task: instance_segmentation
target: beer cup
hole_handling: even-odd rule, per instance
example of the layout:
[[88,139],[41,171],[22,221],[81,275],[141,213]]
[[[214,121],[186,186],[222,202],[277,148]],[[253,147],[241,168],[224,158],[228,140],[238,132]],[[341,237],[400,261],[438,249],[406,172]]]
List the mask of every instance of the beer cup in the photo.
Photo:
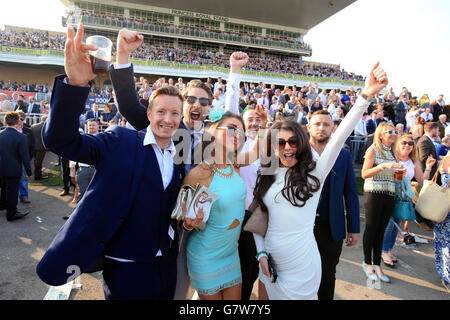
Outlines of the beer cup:
[[395,175],[396,181],[401,182],[403,180],[406,170],[406,168],[396,168],[395,171]]
[[95,74],[104,75],[108,73],[108,71],[111,59],[111,54],[112,42],[107,38],[103,36],[95,35],[96,36],[91,36],[86,39],[86,44],[94,45],[99,49],[94,51],[89,50],[89,57],[91,62],[92,70]]

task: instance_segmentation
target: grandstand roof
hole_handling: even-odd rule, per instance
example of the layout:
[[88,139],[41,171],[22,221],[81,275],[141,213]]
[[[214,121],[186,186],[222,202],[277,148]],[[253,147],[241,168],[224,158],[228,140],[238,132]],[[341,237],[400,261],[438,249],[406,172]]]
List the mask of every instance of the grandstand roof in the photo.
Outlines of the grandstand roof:
[[226,17],[265,23],[302,29],[306,31],[310,29],[356,1],[357,0],[286,0],[280,1],[266,0],[248,1],[236,0],[219,1],[203,0],[191,0],[187,1],[173,0],[130,0],[124,1],[120,0],[118,1],[123,2],[167,8],[190,11]]

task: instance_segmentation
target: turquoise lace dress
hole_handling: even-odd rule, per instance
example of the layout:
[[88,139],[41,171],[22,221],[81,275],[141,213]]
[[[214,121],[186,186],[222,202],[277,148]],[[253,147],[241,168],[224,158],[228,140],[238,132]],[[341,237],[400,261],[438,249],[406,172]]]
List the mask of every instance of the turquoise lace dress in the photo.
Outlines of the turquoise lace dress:
[[[235,171],[231,178],[224,178],[214,173],[209,189],[218,195],[219,199],[212,205],[209,218],[204,231],[193,231],[188,241],[186,251],[188,271],[192,287],[197,290],[198,294],[206,296],[215,294],[226,288],[239,284],[242,280],[238,250],[238,242],[245,213],[246,185],[240,176]],[[225,173],[230,173],[231,167],[221,170]],[[237,227],[229,229],[231,225],[236,225]]]
[[[450,283],[450,212],[444,221],[440,223],[435,223],[434,231],[435,237],[435,263],[437,271],[439,275],[445,282]],[[450,182],[450,174],[445,172],[441,172],[442,187],[443,186]]]

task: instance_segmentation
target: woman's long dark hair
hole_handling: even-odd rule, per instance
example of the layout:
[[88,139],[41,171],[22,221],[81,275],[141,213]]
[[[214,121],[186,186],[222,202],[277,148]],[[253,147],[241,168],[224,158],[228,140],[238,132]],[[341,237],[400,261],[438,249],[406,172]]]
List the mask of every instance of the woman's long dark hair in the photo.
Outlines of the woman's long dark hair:
[[[281,192],[284,198],[290,202],[294,207],[301,207],[305,206],[307,200],[311,198],[315,192],[319,191],[320,187],[320,179],[310,174],[316,168],[316,162],[313,161],[311,149],[307,133],[297,122],[290,120],[277,122],[270,128],[266,140],[268,153],[266,156],[273,158],[274,150],[272,145],[271,147],[272,135],[276,129],[278,131],[283,130],[291,131],[298,139],[298,146],[296,154],[297,163],[286,172],[285,184]],[[259,173],[254,191],[254,195],[264,210],[267,209],[264,204],[262,199],[275,180],[275,174],[263,174]],[[262,167],[266,167],[270,165],[270,161],[262,161]]]

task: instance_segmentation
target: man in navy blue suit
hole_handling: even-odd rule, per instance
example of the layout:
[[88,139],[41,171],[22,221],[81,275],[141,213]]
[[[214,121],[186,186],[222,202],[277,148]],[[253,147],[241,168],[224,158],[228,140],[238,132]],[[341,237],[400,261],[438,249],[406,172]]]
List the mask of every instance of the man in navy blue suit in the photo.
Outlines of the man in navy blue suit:
[[[346,239],[346,245],[349,247],[354,246],[358,241],[360,230],[359,207],[359,202],[351,155],[348,150],[342,149],[332,169],[324,183],[317,211],[314,232],[321,258],[322,264],[322,275],[321,282],[318,293],[318,300],[333,300],[334,296],[336,267],[339,261],[342,250],[343,240]],[[314,158],[318,159],[325,148],[331,136],[334,127],[332,119],[330,115],[327,111],[317,111],[311,118],[308,128],[310,135],[310,142]]]
[[[97,169],[85,194],[70,217],[60,230],[37,266],[37,274],[46,283],[55,286],[64,284],[79,274],[103,269],[103,288],[106,299],[173,299],[177,277],[176,259],[178,250],[178,239],[170,218],[181,183],[181,173],[178,166],[173,161],[174,146],[171,137],[180,124],[183,99],[176,87],[165,86],[155,91],[150,99],[147,114],[150,124],[145,133],[120,127],[116,127],[95,135],[81,135],[78,130],[80,115],[83,111],[90,89],[90,83],[95,77],[87,56],[88,50],[95,50],[95,46],[82,44],[84,29],[81,23],[75,37],[72,27],[68,27],[65,55],[65,71],[67,76],[60,76],[55,78],[49,116],[43,128],[43,142],[48,149],[65,158],[92,165]],[[196,220],[185,219],[186,228],[199,226],[201,218]]]
[[1,187],[0,210],[7,209],[7,221],[12,221],[22,218],[29,213],[21,213],[17,211],[18,196],[19,190],[19,183],[24,169],[29,179],[32,175],[27,144],[27,139],[25,135],[17,131],[20,116],[18,112],[11,111],[5,114],[4,120],[6,128],[0,132],[0,173]]
[[102,114],[99,110],[99,107],[97,103],[94,103],[92,106],[92,110],[89,110],[86,114],[86,120],[93,119],[99,121]]

